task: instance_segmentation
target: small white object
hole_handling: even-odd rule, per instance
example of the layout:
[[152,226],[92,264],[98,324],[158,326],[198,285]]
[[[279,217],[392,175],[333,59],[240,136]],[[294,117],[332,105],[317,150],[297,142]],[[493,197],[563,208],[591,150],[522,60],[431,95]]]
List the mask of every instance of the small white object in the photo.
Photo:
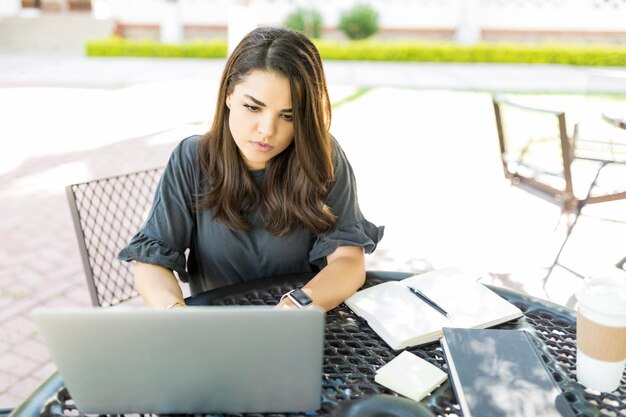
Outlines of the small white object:
[[378,370],[374,381],[408,398],[419,401],[431,392],[447,379],[447,374],[427,361],[407,351],[403,351],[402,353]]

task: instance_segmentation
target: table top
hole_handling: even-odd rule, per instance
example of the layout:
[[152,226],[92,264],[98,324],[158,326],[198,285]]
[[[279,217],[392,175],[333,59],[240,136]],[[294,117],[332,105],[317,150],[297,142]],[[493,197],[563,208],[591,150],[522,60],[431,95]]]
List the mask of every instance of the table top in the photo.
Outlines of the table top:
[[[550,302],[498,287],[489,287],[495,292],[515,305],[525,313],[523,317],[496,327],[503,329],[523,329],[529,332],[540,353],[576,415],[583,416],[626,415],[626,375],[622,380],[620,388],[613,393],[600,393],[584,389],[575,379],[576,343],[576,320],[574,311]],[[317,413],[289,414],[289,417],[304,416],[329,416],[342,401],[364,398],[377,394],[398,395],[374,382],[375,371],[394,358],[400,351],[392,351],[365,322],[343,304],[327,313],[322,386],[322,407]],[[308,281],[310,274],[282,277],[239,284],[207,292],[187,299],[189,305],[275,305],[282,294]],[[12,417],[59,417],[65,415],[78,415],[60,376],[54,375],[35,392],[28,400],[14,412]],[[463,416],[451,387],[447,381],[421,402],[435,414],[441,416]],[[438,341],[429,344],[406,349],[447,372],[442,349]],[[406,273],[368,271],[366,286],[374,285],[390,279],[402,279],[412,274]],[[272,413],[272,417],[287,416]],[[263,414],[253,414],[257,417]]]

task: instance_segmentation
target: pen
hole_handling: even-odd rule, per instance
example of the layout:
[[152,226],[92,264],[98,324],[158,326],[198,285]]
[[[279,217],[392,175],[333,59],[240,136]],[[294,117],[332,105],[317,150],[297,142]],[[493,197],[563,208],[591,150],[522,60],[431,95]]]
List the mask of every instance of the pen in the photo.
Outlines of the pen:
[[418,290],[412,287],[408,286],[407,287],[412,293],[435,309],[440,313],[447,317],[448,313],[441,307],[436,303],[425,295],[425,294]]

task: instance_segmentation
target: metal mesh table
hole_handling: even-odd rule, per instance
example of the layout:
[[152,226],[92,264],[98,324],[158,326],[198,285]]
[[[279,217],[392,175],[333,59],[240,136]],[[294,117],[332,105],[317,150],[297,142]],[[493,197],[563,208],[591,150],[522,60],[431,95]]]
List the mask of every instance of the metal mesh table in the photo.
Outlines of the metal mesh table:
[[[574,311],[558,305],[497,287],[489,287],[501,296],[514,304],[524,312],[523,317],[496,327],[506,329],[524,329],[530,333],[541,355],[577,416],[626,416],[626,375],[622,380],[620,388],[614,393],[599,393],[584,389],[575,379],[576,339],[576,325]],[[394,358],[400,352],[391,350],[364,321],[343,304],[327,314],[322,387],[322,408],[316,413],[294,414],[271,414],[271,417],[329,416],[341,401],[364,398],[379,393],[397,395],[374,382],[375,371]],[[221,288],[189,298],[189,305],[275,305],[283,293],[307,281],[312,275],[302,275],[295,277],[282,277]],[[59,375],[53,377],[22,406],[15,411],[12,417],[44,417],[79,416]],[[447,381],[421,402],[438,416],[463,416],[449,382]],[[435,342],[408,350],[442,369],[447,370],[440,343]],[[403,278],[411,274],[368,272],[367,286],[375,285],[385,280]],[[259,417],[264,414],[242,414],[234,416]]]

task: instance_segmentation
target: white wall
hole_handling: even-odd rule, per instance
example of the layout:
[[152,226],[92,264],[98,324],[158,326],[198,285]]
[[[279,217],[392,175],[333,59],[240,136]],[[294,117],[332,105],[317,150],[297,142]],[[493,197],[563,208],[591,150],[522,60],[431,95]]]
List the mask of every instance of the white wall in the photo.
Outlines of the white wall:
[[14,16],[18,14],[21,8],[21,0],[0,0],[0,17],[5,16]]
[[[399,0],[368,0],[379,13],[381,27],[392,29],[456,29],[462,21],[472,28],[502,30],[508,29],[546,31],[555,30],[612,32],[626,32],[626,0],[613,0],[609,2],[602,0]],[[250,0],[250,9],[259,24],[279,24],[297,6],[314,7],[322,13],[325,26],[337,26],[341,12],[351,7],[359,0]],[[180,0],[181,21],[186,24],[226,26],[230,0]],[[110,17],[124,23],[159,23],[164,0],[97,0],[110,3]]]
[[549,30],[588,31],[619,31],[626,32],[626,2],[621,0],[606,1],[596,0],[545,0],[537,1],[527,0],[523,1],[501,0],[482,0],[481,16],[483,28],[494,29]]

